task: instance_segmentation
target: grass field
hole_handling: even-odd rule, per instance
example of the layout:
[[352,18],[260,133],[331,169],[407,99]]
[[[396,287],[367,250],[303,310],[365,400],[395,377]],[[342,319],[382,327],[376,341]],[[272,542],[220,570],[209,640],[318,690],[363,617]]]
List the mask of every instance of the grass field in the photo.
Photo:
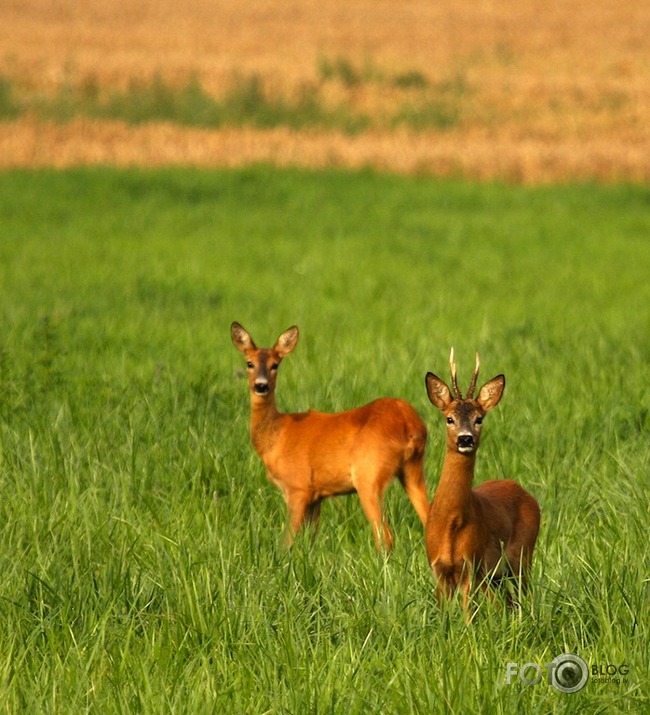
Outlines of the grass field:
[[[648,532],[650,300],[650,191],[637,186],[503,187],[354,173],[282,171],[258,167],[240,171],[138,170],[17,171],[0,173],[0,570],[0,684],[2,712],[81,713],[640,713],[648,710]],[[389,558],[378,557],[356,496],[326,502],[316,542],[301,538],[289,554],[278,549],[285,507],[249,443],[247,387],[228,332],[231,320],[241,321],[260,343],[270,343],[293,322],[301,327],[301,343],[280,369],[278,402],[286,410],[350,408],[381,395],[404,396],[422,414],[430,429],[426,471],[430,493],[435,487],[443,449],[443,421],[425,397],[424,376],[428,369],[446,376],[449,347],[454,344],[463,383],[479,349],[484,380],[502,371],[508,379],[503,402],[487,419],[476,478],[515,477],[539,499],[543,516],[530,597],[514,615],[483,601],[473,625],[467,626],[457,603],[441,611],[436,604],[419,523],[400,487],[390,488],[386,502],[397,546]],[[626,666],[610,683],[594,678],[577,694],[560,694],[544,680],[528,688],[518,676],[506,684],[506,664],[547,663],[562,652],[578,654],[595,670]]]

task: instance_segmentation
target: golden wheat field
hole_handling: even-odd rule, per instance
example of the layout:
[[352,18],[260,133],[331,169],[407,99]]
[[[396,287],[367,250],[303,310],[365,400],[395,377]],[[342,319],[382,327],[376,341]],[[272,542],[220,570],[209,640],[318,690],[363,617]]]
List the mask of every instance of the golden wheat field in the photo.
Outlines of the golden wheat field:
[[[339,128],[250,127],[191,128],[168,122],[133,123],[80,116],[64,122],[41,118],[30,111],[0,123],[0,167],[85,164],[234,166],[264,160],[282,165],[359,167],[368,166],[399,172],[491,178],[530,183],[561,180],[650,180],[650,3],[646,0],[497,0],[355,0],[344,2],[337,0],[139,0],[4,0],[0,5],[0,74],[19,93],[45,97],[65,87],[90,85],[105,93],[156,77],[179,86],[196,77],[208,93],[218,96],[240,78],[257,77],[272,91],[287,98],[311,86],[324,103],[379,117],[417,101],[418,88],[392,79],[415,77],[424,87],[442,90],[457,119],[450,126],[431,128],[374,126],[352,134]],[[357,72],[353,82],[342,70]],[[338,74],[323,69],[339,66]]]

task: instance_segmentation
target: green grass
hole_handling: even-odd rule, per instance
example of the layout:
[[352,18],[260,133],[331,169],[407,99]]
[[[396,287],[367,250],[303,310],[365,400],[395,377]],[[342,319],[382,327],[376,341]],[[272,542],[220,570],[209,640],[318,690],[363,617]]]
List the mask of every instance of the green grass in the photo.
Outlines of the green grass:
[[[148,122],[163,121],[181,125],[216,129],[226,126],[246,126],[264,129],[283,127],[299,130],[313,128],[354,134],[369,129],[390,129],[400,125],[419,131],[448,129],[461,125],[466,113],[465,100],[471,92],[464,78],[432,85],[421,72],[409,71],[389,76],[370,66],[361,71],[346,60],[321,61],[318,80],[301,86],[294,92],[286,95],[271,88],[257,75],[235,76],[220,97],[207,93],[197,76],[180,85],[171,83],[159,74],[148,80],[131,82],[126,89],[110,91],[100,86],[95,77],[90,76],[78,81],[65,81],[51,94],[29,92],[10,78],[0,76],[0,119],[12,119],[26,113],[57,122],[66,122],[77,117],[121,120],[134,125]],[[349,92],[368,86],[391,87],[401,91],[402,98],[396,99],[394,112],[379,111],[376,117],[355,108],[352,94],[345,102],[334,104],[328,101],[323,90],[328,82],[338,82]]]
[[198,79],[194,78],[182,86],[174,86],[158,75],[150,81],[132,82],[127,89],[105,93],[92,79],[78,86],[68,85],[61,87],[53,97],[41,97],[37,101],[25,100],[24,110],[31,108],[38,116],[63,122],[82,116],[104,119],[122,120],[134,125],[156,121],[164,121],[187,126],[218,128],[226,126],[249,126],[264,129],[285,126],[294,129],[303,129],[313,127],[341,129],[348,133],[354,133],[366,127],[370,120],[362,115],[356,116],[344,107],[327,108],[315,86],[304,86],[292,99],[270,92],[258,75],[235,78],[222,97],[214,97],[206,92]]
[[5,120],[10,120],[15,118],[19,115],[21,110],[16,101],[12,84],[7,78],[0,77],[0,121]]
[[349,88],[365,85],[391,86],[403,89],[425,89],[431,85],[425,74],[418,70],[407,70],[402,72],[390,73],[378,67],[370,58],[366,58],[362,66],[358,66],[342,55],[332,59],[324,56],[319,59],[318,66],[318,76],[323,82],[333,81],[338,82]]
[[[2,713],[487,713],[642,712],[648,709],[648,524],[650,303],[650,193],[646,187],[504,187],[361,174],[286,172],[257,168],[233,172],[84,170],[0,173],[0,660]],[[303,537],[289,554],[278,549],[285,508],[249,444],[246,385],[228,332],[231,320],[241,321],[261,345],[295,322],[301,327],[301,343],[280,369],[278,401],[283,409],[345,409],[385,394],[409,399],[431,426],[426,477],[433,492],[442,457],[444,426],[423,390],[426,370],[446,375],[449,346],[454,344],[462,382],[470,377],[475,349],[481,350],[483,379],[503,371],[508,379],[504,399],[486,422],[476,478],[515,477],[539,499],[543,515],[529,598],[515,615],[482,601],[474,624],[467,626],[458,604],[439,610],[417,520],[400,487],[390,488],[386,502],[397,545],[388,559],[375,556],[370,531],[355,496],[327,502],[315,543]],[[531,687],[505,681],[507,662],[544,664],[563,652],[577,653],[591,665],[628,664],[627,683],[589,683],[579,694],[562,695],[545,682]]]

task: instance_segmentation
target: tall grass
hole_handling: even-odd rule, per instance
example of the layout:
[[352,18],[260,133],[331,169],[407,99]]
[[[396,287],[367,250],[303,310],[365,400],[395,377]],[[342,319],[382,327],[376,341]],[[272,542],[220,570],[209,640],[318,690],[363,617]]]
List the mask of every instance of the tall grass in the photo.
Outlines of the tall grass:
[[[644,188],[587,186],[526,189],[357,174],[284,172],[258,168],[234,172],[86,170],[0,173],[0,560],[0,684],[3,712],[240,712],[459,713],[640,712],[647,708],[649,395],[648,191]],[[354,496],[326,503],[317,539],[301,538],[289,554],[277,548],[285,517],[281,496],[266,480],[247,434],[248,404],[239,355],[230,344],[228,325],[236,318],[267,344],[293,322],[301,326],[301,343],[280,369],[278,399],[284,409],[345,409],[384,394],[408,398],[430,425],[426,478],[433,492],[442,456],[444,426],[425,396],[423,376],[428,369],[445,373],[449,346],[454,343],[461,376],[470,372],[474,349],[481,350],[483,378],[506,373],[505,398],[486,423],[476,481],[506,475],[520,480],[540,501],[543,518],[530,595],[515,614],[482,600],[474,623],[468,627],[457,602],[438,609],[417,519],[399,486],[389,490],[386,503],[397,544],[390,558],[376,556],[367,522]],[[628,664],[630,673],[621,682],[590,682],[576,695],[561,694],[544,681],[528,688],[518,677],[506,684],[508,662],[545,664],[561,653],[577,653],[592,666]]]

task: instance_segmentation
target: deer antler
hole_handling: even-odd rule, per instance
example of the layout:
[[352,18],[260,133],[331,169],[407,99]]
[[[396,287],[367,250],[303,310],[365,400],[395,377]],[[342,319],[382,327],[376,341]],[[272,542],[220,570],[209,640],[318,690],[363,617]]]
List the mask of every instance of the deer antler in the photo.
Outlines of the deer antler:
[[476,356],[476,363],[475,368],[470,385],[468,391],[466,395],[466,399],[473,399],[473,395],[476,385],[479,373],[480,363],[479,355],[477,351]]
[[450,365],[452,381],[452,387],[454,395],[454,398],[459,400],[462,399],[462,395],[460,391],[458,386],[456,365],[454,361],[454,349],[452,346],[450,354]]

